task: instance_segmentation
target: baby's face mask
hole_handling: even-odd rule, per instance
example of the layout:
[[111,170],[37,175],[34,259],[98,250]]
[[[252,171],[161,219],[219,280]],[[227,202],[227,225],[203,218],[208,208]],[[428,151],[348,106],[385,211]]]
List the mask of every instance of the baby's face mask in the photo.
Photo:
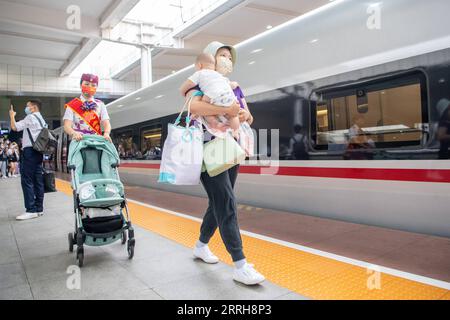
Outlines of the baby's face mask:
[[225,57],[221,56],[217,58],[216,69],[216,71],[224,75],[225,75],[232,72],[233,70],[233,64],[231,60]]

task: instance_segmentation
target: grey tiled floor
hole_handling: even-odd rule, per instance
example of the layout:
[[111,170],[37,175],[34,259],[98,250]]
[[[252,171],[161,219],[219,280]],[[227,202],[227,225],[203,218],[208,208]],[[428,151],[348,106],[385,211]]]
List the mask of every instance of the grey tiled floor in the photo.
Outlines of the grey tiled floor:
[[23,199],[20,184],[20,178],[0,180],[0,299],[164,299],[296,299],[300,300],[305,298],[267,281],[260,286],[248,287],[235,283],[232,279],[232,268],[222,263],[215,265],[207,265],[192,258],[191,249],[136,226],[136,242],[135,259],[128,260],[125,248],[119,242],[103,247],[85,247],[85,265],[80,272],[80,289],[69,290],[67,284],[70,274],[68,268],[76,264],[75,255],[68,252],[67,235],[73,228],[72,198],[62,193],[47,194],[45,198],[45,215],[40,218],[27,221],[16,221],[15,217],[23,212]]

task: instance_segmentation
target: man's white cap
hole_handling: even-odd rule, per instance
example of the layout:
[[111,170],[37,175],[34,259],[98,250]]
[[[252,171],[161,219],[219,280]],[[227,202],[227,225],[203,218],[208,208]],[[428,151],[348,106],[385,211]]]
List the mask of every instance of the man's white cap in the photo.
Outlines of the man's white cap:
[[232,46],[230,45],[226,45],[220,42],[216,41],[214,41],[207,45],[203,52],[206,53],[213,55],[215,57],[217,53],[218,50],[225,47],[226,48],[230,49],[231,54],[232,58],[233,65],[236,63],[237,55],[236,49]]

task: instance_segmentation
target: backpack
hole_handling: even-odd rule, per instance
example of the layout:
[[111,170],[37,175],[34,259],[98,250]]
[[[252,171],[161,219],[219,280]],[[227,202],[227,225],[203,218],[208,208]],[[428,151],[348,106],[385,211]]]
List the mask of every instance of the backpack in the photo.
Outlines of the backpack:
[[301,159],[308,159],[307,147],[306,146],[305,136],[303,134],[301,140],[297,140],[294,136],[292,139],[294,140],[293,149],[292,156],[293,154],[294,159],[300,160]]
[[0,153],[0,161],[6,161],[7,159],[7,154],[6,150],[1,150]]
[[49,154],[55,152],[57,145],[57,139],[51,130],[48,129],[46,124],[44,125],[40,118],[36,114],[32,114],[39,122],[42,128],[36,140],[34,140],[28,127],[27,130],[28,134],[32,143],[33,149],[43,154]]

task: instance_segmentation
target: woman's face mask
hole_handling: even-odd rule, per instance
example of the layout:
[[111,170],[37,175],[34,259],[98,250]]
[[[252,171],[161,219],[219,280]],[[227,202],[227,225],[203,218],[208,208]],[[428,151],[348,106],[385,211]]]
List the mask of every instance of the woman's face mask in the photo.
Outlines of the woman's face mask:
[[81,87],[82,93],[86,96],[94,96],[96,93],[97,89],[96,87],[83,85]]
[[228,58],[221,56],[217,58],[216,67],[216,71],[224,75],[225,75],[232,72],[233,70],[233,63]]
[[32,112],[32,111],[28,105],[26,108],[25,106],[25,113],[26,115],[30,115]]

